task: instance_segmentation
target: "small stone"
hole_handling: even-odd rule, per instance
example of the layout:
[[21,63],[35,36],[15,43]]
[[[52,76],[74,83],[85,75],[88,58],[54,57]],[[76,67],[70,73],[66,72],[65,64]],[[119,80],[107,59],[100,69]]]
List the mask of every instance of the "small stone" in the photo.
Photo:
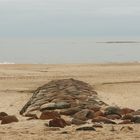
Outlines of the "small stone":
[[140,115],[140,110],[137,110],[137,111],[130,113],[133,115]]
[[0,112],[0,116],[5,117],[3,116],[8,116],[8,114],[4,112]]
[[102,116],[105,117],[104,113],[101,111],[97,111],[96,113],[95,111],[94,117]]
[[56,109],[61,109],[70,108],[71,106],[71,104],[66,102],[60,102],[56,103]]
[[114,114],[110,115],[105,116],[107,117],[107,118],[112,120],[121,119],[120,115]]
[[1,122],[1,124],[8,124],[14,122],[18,122],[18,118],[17,120],[16,116],[7,116],[3,117],[3,118]]
[[35,111],[31,111],[27,112],[25,116],[28,117],[36,119],[38,119],[41,113],[41,112],[37,110]]
[[121,109],[121,114],[124,115],[130,113],[135,112],[135,110],[128,108],[125,108]]
[[60,111],[60,114],[63,115],[68,115],[72,116],[73,115],[81,110],[79,107],[72,107],[74,108],[70,108],[66,110]]
[[104,127],[100,124],[94,124],[93,127],[98,128],[102,128]]
[[121,116],[121,109],[119,107],[111,106],[109,108],[108,106],[105,110],[105,113],[103,114],[108,115],[116,114]]
[[72,124],[79,125],[85,124],[87,122],[85,121],[80,120],[78,119],[72,119]]
[[78,119],[84,121],[85,121],[89,118],[87,117],[89,113],[89,110],[88,109],[84,109],[76,113],[73,117],[74,119]]
[[0,120],[4,119],[2,118],[9,115],[8,114],[4,112],[0,112]]
[[96,131],[96,129],[94,127],[90,126],[83,126],[85,127],[80,127],[75,130],[77,131]]
[[49,122],[49,127],[59,127],[64,128],[67,124],[64,119],[58,118],[56,118],[52,120]]
[[107,124],[116,124],[116,123],[112,121],[105,117],[99,116],[95,118],[93,118],[92,122],[101,122]]
[[140,117],[138,116],[136,116],[132,118],[131,121],[135,123],[140,123]]
[[30,117],[26,119],[29,120],[34,120],[38,118]]
[[55,119],[56,118],[60,118],[60,116],[58,112],[54,111],[44,111],[43,113],[42,111],[40,118],[38,118],[42,120]]
[[56,104],[54,103],[45,103],[47,104],[43,104],[40,108],[41,111],[46,110],[52,110],[56,109]]
[[87,117],[89,119],[93,119],[94,117],[95,112],[93,110],[89,110],[89,114],[88,112]]
[[95,112],[100,111],[101,107],[96,105],[93,105],[95,106],[89,109],[91,109]]
[[132,114],[127,114],[123,116],[122,119],[123,120],[130,120],[134,117],[133,116]]
[[125,120],[119,123],[120,124],[132,124],[131,120]]

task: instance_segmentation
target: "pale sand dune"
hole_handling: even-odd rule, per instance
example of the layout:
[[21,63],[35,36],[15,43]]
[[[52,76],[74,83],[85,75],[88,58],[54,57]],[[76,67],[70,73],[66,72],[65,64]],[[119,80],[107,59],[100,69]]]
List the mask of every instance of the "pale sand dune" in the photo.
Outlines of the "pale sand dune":
[[[53,127],[51,129],[44,126],[45,121],[36,120],[28,121],[23,117],[19,115],[19,111],[32,95],[32,91],[38,87],[54,79],[73,78],[85,81],[94,86],[102,100],[111,105],[117,105],[123,107],[129,107],[135,109],[140,109],[140,64],[106,64],[92,65],[88,64],[82,65],[0,65],[0,111],[4,111],[12,115],[16,115],[20,120],[20,122],[6,125],[0,125],[0,140],[22,140],[26,139],[41,140],[47,139],[45,140],[77,140],[75,139],[83,140],[87,139],[104,140],[110,140],[114,139],[123,140],[125,139],[130,140],[140,140],[140,125],[128,125],[133,127],[134,131],[120,131],[121,126],[115,126],[116,131],[112,132],[110,130],[112,126],[110,125],[105,125],[103,129],[98,128],[96,132],[76,132],[74,126],[67,127],[58,131],[54,131]],[[61,132],[67,130],[70,134],[60,134]]]

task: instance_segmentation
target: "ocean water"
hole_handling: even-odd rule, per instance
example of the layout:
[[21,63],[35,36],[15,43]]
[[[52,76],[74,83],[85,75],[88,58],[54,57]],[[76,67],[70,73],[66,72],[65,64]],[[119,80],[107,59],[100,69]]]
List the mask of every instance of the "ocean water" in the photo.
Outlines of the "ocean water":
[[43,39],[33,40],[28,39],[24,40],[0,40],[0,63],[36,63],[58,64],[69,63],[100,63],[121,62],[140,62],[140,44],[137,40],[137,42],[107,42],[110,40],[101,41],[103,40],[85,39],[59,39]]

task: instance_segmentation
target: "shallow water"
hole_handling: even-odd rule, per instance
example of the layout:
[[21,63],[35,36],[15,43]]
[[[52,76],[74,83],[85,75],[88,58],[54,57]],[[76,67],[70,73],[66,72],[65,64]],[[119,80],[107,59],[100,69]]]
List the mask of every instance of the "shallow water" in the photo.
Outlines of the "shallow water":
[[52,63],[56,64],[61,63],[98,63],[119,62],[129,62],[140,61],[140,44],[139,42],[135,43],[103,43],[105,42],[99,43],[99,41],[97,40],[31,40],[20,40],[16,41],[10,40],[11,41],[3,40],[5,41],[0,41],[0,62],[5,62],[26,63]]

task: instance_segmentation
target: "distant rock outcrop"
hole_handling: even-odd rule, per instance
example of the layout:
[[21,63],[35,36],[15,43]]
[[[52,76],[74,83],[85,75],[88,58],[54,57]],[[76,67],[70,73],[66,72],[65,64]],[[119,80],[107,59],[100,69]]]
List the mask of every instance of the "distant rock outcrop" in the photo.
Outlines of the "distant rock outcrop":
[[86,109],[86,113],[83,113],[84,116],[80,116],[85,118],[89,116],[91,112],[90,110],[93,110],[99,108],[104,105],[106,105],[104,102],[99,99],[97,94],[92,87],[88,84],[84,82],[72,79],[63,79],[61,80],[55,80],[48,83],[41,87],[40,87],[34,92],[32,97],[31,98],[22,109],[20,112],[21,115],[28,116],[34,116],[36,113],[36,111],[44,112],[49,111],[58,111],[59,109],[60,114],[66,115],[70,115],[69,116],[76,114],[75,113],[79,114],[83,109]]

